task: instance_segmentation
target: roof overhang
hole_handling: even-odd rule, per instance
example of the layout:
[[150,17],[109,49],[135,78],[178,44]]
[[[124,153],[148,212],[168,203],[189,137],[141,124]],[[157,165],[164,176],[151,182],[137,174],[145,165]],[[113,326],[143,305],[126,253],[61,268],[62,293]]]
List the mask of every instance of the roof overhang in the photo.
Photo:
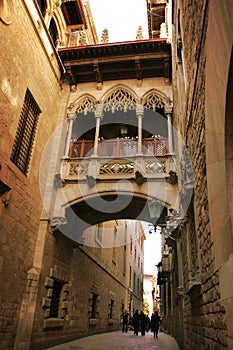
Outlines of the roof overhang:
[[69,74],[73,84],[89,82],[93,82],[102,83],[103,81],[127,79],[136,79],[140,80],[145,78],[158,77],[164,77],[166,82],[170,82],[171,78],[171,45],[164,39],[151,39],[149,40],[140,40],[127,42],[113,43],[73,47],[59,50],[59,54],[67,73]]

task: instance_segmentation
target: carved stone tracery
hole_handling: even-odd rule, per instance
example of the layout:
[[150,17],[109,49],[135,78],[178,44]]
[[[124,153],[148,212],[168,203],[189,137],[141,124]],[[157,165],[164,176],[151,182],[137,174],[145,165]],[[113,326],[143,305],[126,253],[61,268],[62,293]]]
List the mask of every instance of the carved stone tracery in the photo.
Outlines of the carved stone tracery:
[[69,168],[69,175],[86,175],[88,171],[88,163],[79,163],[73,162],[75,163],[69,163],[70,167]]
[[68,108],[69,111],[73,110],[75,108],[76,113],[87,115],[88,112],[94,112],[94,111],[96,107],[96,102],[91,96],[85,95],[84,97],[79,100],[77,106],[75,103],[71,103]]
[[134,172],[134,163],[129,161],[121,161],[113,160],[115,161],[105,163],[100,166],[99,173],[102,174],[107,174],[112,175],[129,173],[130,174]]
[[137,103],[135,97],[129,92],[125,89],[121,88],[118,88],[110,95],[103,101],[104,105],[103,110],[105,111],[109,111],[113,113],[116,111],[124,110],[122,111],[126,112],[128,110],[134,110],[136,109],[136,105]]
[[148,95],[143,104],[144,107],[148,109],[153,109],[151,110],[156,111],[157,108],[164,108],[164,102],[161,98],[161,97],[156,95],[155,93],[150,93],[152,94]]

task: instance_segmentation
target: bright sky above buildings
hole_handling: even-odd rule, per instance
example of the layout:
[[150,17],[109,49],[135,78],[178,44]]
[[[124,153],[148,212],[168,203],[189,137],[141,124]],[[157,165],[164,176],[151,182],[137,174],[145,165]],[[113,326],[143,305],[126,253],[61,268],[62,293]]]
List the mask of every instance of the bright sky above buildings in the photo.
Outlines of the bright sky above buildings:
[[[155,275],[157,274],[157,270],[156,266],[161,260],[161,236],[158,232],[154,233],[153,226],[148,226],[148,223],[144,222],[142,222],[143,227],[145,232],[146,238],[144,242],[144,273],[147,274],[151,275]],[[152,232],[153,233],[149,234],[149,229],[151,229],[152,227]]]
[[109,38],[109,42],[113,42],[128,41],[135,40],[137,32],[139,26],[142,26],[143,38],[148,40],[148,34],[147,11],[146,0],[89,0],[90,5],[99,40],[100,43],[103,30],[108,28]]

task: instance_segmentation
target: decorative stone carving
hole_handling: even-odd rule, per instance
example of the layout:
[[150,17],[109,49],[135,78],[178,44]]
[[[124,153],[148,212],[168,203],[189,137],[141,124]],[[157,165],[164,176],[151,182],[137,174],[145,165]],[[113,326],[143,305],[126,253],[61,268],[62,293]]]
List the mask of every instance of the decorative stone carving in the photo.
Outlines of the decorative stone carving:
[[142,27],[141,24],[138,28],[136,35],[136,40],[143,40],[143,34]]
[[125,89],[121,88],[117,88],[114,92],[105,99],[104,104],[104,108],[103,106],[104,111],[109,111],[113,113],[117,111],[121,110],[125,112],[128,110],[135,110],[136,108],[136,100],[133,95],[132,95]]
[[85,46],[87,45],[87,38],[86,33],[83,29],[83,31],[80,31],[79,34],[79,41],[80,45]]
[[106,163],[101,166],[99,172],[101,174],[105,174],[112,175],[129,173],[130,174],[134,172],[134,166],[133,162],[127,161],[128,162],[122,161],[123,162],[119,161],[119,162],[115,160],[116,161]]
[[69,163],[70,166],[69,171],[69,175],[86,175],[88,170],[88,163],[83,163],[85,162],[79,163],[75,162],[73,163]]
[[180,174],[181,188],[180,193],[181,203],[184,207],[185,208],[186,201],[189,200],[193,191],[193,185],[194,185],[192,164],[191,160],[191,156],[189,153],[188,149],[184,146],[182,152],[182,157],[180,163]]
[[164,103],[160,96],[158,96],[153,92],[150,94],[149,94],[143,104],[145,108],[152,109],[154,111],[156,111],[157,108],[164,108]]
[[101,40],[101,44],[105,44],[109,42],[109,38],[108,29],[104,29],[102,33]]
[[153,160],[154,161],[147,161],[146,164],[146,173],[165,173],[166,171],[166,166],[165,161],[161,163],[158,162]]
[[[88,112],[94,112],[95,108],[96,102],[94,99],[89,96],[86,95],[82,98],[81,98],[76,106],[76,113],[87,115]],[[68,109],[71,110],[75,107],[75,104],[73,103],[71,103]]]

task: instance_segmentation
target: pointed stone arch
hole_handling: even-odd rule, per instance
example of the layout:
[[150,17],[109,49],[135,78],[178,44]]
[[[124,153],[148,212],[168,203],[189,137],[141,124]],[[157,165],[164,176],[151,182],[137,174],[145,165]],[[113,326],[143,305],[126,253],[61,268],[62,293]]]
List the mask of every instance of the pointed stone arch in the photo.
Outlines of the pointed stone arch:
[[161,109],[163,108],[164,110],[168,108],[172,108],[172,102],[170,98],[168,96],[156,89],[151,89],[142,96],[141,103],[144,108],[150,109],[154,111],[156,111],[156,109]]
[[83,94],[77,99],[69,105],[68,109],[68,113],[75,114],[79,113],[82,114],[87,115],[88,112],[94,112],[97,102],[96,98],[89,94]]
[[103,105],[103,110],[105,111],[114,113],[115,111],[119,111],[121,110],[126,112],[128,110],[135,110],[137,105],[139,101],[138,97],[133,90],[123,85],[117,85],[112,88],[105,93],[102,97],[101,102]]
[[57,32],[57,36],[56,47],[61,47],[65,45],[66,43],[66,25],[64,17],[62,13],[61,6],[59,6],[52,0],[47,0],[47,6],[44,17],[44,20],[47,27],[49,29],[52,18],[56,26]]

